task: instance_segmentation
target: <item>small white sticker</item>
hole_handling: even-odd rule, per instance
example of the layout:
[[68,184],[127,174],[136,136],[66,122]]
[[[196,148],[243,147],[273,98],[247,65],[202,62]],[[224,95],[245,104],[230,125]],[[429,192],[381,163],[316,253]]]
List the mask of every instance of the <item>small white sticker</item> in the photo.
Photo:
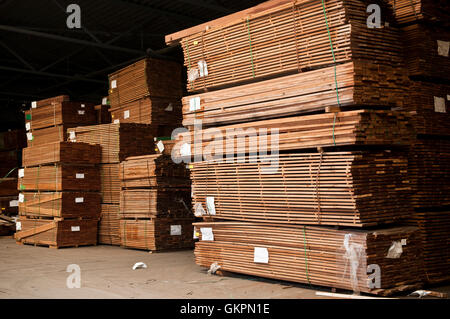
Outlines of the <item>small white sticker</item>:
[[114,80],[112,81],[111,82],[111,89],[113,89],[117,87],[117,82],[118,81]]
[[201,59],[198,63],[199,73],[200,71],[200,77],[204,77],[208,75],[208,70],[206,61],[202,60]]
[[214,241],[214,237],[213,233],[212,228],[207,227],[209,228],[202,227],[201,229],[200,227],[200,231],[202,235],[202,241]]
[[435,112],[444,113],[446,113],[446,110],[445,99],[441,97],[438,97],[434,96],[434,102]]
[[120,123],[119,119],[115,119],[113,122],[113,124],[119,124]]
[[447,100],[450,101],[450,95],[447,95]]
[[27,133],[26,136],[27,134],[27,138],[29,141],[33,140],[33,137],[32,133]]
[[206,202],[207,210],[210,215],[216,215],[215,205],[214,201],[214,197],[206,197]]
[[78,114],[80,115],[84,115],[85,114],[85,110],[78,110]]
[[257,263],[268,263],[269,261],[269,254],[267,248],[259,247],[255,247],[254,250],[254,262]]
[[401,240],[402,247],[403,245],[404,247],[407,243],[407,239],[405,238]]
[[22,229],[22,225],[21,222],[16,222],[16,230],[19,231]]
[[76,179],[84,179],[85,177],[84,173],[76,173]]
[[12,200],[9,202],[9,206],[12,207],[18,207],[18,200]]
[[124,119],[126,119],[130,117],[130,112],[131,111],[127,110],[125,111],[124,112]]
[[22,203],[24,202],[24,195],[21,193],[20,192],[18,199],[19,202]]
[[395,241],[397,242],[393,242],[387,253],[386,258],[396,259],[400,257],[403,251],[401,241]]
[[105,96],[102,100],[102,105],[107,105],[107,99]]
[[24,169],[19,169],[18,172],[18,176],[19,178],[23,178],[24,176]]
[[[203,217],[201,216],[206,215],[206,213],[201,203],[196,203],[194,206],[194,215],[197,217]],[[192,192],[192,197],[194,197]]]
[[170,235],[175,236],[181,235],[181,225],[171,225],[170,228]]
[[81,108],[85,108],[85,104],[81,104],[81,106],[80,104]]
[[164,150],[164,145],[162,141],[160,140],[159,142],[158,140],[157,147],[160,153],[162,153]]
[[450,56],[449,55],[450,43],[449,41],[445,41],[437,40],[438,50],[438,55],[446,57]]
[[192,68],[192,69],[188,71],[188,81],[190,82],[194,82],[198,77],[199,79],[199,70],[196,68]]
[[190,156],[191,154],[191,149],[190,144],[186,143],[185,143],[181,146],[180,151],[181,156]]
[[75,203],[83,203],[84,202],[84,198],[82,197],[78,197],[76,198],[75,199]]
[[173,111],[173,108],[172,103],[168,103],[170,104],[165,108],[165,111],[169,111],[169,112]]
[[76,139],[76,135],[75,131],[70,131],[69,134],[69,139],[71,140],[75,140]]
[[31,103],[31,107],[33,108],[37,108],[37,103],[38,102],[34,101]]
[[200,97],[194,97],[189,100],[190,105],[189,110],[191,111],[195,111],[201,108],[201,104]]
[[80,230],[80,226],[71,226],[71,231],[74,232],[79,232]]
[[27,122],[25,126],[26,127],[26,131],[29,131],[31,128],[31,123],[29,122]]

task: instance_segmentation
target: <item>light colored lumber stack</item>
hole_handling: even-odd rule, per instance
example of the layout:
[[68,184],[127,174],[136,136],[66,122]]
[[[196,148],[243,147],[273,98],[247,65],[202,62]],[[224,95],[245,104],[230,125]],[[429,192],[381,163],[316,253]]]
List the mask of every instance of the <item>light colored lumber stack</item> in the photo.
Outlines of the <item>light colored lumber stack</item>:
[[101,214],[99,223],[98,236],[98,242],[101,244],[120,246],[120,230],[119,205],[115,204],[101,204]]
[[120,185],[119,172],[120,164],[116,163],[111,164],[100,164],[99,166],[101,181],[101,187],[102,203],[118,204],[120,197]]
[[[223,222],[221,223],[194,223],[201,240],[196,243],[195,256],[197,264],[209,268],[214,262],[220,267],[219,271],[227,271],[281,280],[345,289],[374,294],[383,295],[396,288],[407,285],[419,288],[421,275],[420,266],[416,259],[420,256],[420,241],[417,227],[401,227],[371,230],[340,229],[324,227],[306,226],[292,227],[236,222]],[[377,288],[375,279],[379,279]]]
[[[353,59],[362,58],[386,64],[402,64],[402,57],[399,31],[391,24],[384,24],[384,19],[393,22],[390,12],[383,1],[333,0],[325,0],[326,21],[321,1],[303,0],[294,2],[290,1],[271,0],[246,10],[184,30],[166,36],[166,43],[171,45],[179,43],[183,46],[185,65],[188,70],[188,92],[194,92],[236,84],[255,79],[262,79],[331,65],[334,61],[330,45],[329,33],[334,47],[334,56],[337,63],[347,62]],[[384,10],[383,28],[367,28],[367,6],[371,3],[379,3]],[[330,33],[326,32],[328,24]]]

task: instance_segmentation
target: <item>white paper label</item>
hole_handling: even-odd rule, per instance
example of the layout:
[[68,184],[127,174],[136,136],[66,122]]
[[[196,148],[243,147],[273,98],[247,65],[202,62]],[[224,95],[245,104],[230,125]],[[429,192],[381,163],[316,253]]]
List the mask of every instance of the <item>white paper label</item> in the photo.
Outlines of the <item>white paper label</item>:
[[76,178],[79,179],[84,179],[85,175],[84,177],[84,173],[76,173]]
[[31,103],[31,107],[33,108],[37,108],[37,103],[38,102],[34,101]]
[[25,126],[27,131],[29,131],[31,128],[31,123],[29,122],[27,122]]
[[198,77],[199,79],[199,70],[196,68],[192,68],[192,69],[188,71],[188,81],[191,82],[195,81]]
[[19,178],[23,178],[24,176],[24,169],[19,169],[18,172],[18,176]]
[[157,147],[160,153],[162,153],[164,150],[164,145],[162,141],[160,140],[159,142],[158,140]]
[[124,112],[124,119],[126,119],[130,117],[130,112],[131,111],[127,110],[125,111]]
[[447,100],[450,101],[450,95],[447,95]]
[[19,231],[23,228],[21,227],[21,225],[22,227],[21,222],[16,222],[16,230]]
[[450,43],[449,41],[445,41],[437,40],[438,50],[438,55],[446,57],[450,56],[449,55]]
[[76,232],[80,231],[80,226],[71,226],[71,230],[72,232]]
[[200,97],[193,97],[195,98],[190,98],[189,103],[190,105],[189,110],[191,111],[195,111],[201,108],[201,104]]
[[105,96],[102,100],[102,105],[107,105],[107,99]]
[[26,136],[27,134],[27,138],[29,141],[33,140],[33,137],[32,133],[27,133]]
[[80,115],[84,115],[85,114],[85,110],[78,110],[78,114]]
[[191,149],[190,144],[186,143],[185,143],[181,146],[180,151],[181,156],[190,156],[191,154]]
[[438,97],[434,96],[434,104],[435,112],[446,113],[446,110],[445,99],[441,97]]
[[214,197],[206,197],[206,202],[207,210],[210,215],[216,215],[215,205],[214,201]]
[[181,235],[181,225],[171,225],[170,228],[170,233],[172,236],[176,236]]
[[83,203],[84,202],[84,198],[82,197],[77,197],[76,199],[75,197],[75,202],[78,203]]
[[404,247],[407,243],[407,239],[405,238],[401,240],[402,247],[403,245]]
[[80,104],[81,108],[85,108],[85,104],[81,104],[81,106]]
[[12,207],[18,207],[18,200],[12,200],[9,202],[9,206]]
[[24,202],[24,196],[21,192],[21,194],[19,194],[18,200],[21,204],[22,203]]
[[214,241],[214,237],[213,233],[212,228],[207,227],[209,228],[202,227],[201,229],[200,227],[200,231],[202,235],[202,241]]
[[70,131],[69,134],[69,139],[71,140],[75,140],[76,139],[76,135],[75,131]]
[[[201,216],[206,215],[206,213],[201,203],[196,203],[194,207],[194,215],[197,217],[203,217]],[[192,196],[193,198],[193,193],[191,194]]]
[[401,241],[396,241],[395,243],[394,241],[388,251],[386,258],[391,258],[393,259],[400,258],[401,255],[403,251]]
[[199,73],[200,71],[200,77],[204,77],[208,75],[208,72],[207,65],[206,61],[202,60],[201,59],[198,63]]
[[173,111],[173,108],[172,103],[168,103],[170,104],[165,108],[165,111],[170,111],[168,112]]
[[259,247],[255,247],[254,250],[254,262],[257,263],[268,263],[269,259],[269,256],[267,248]]
[[111,89],[113,89],[117,87],[117,82],[118,81],[114,80],[112,81],[111,82]]
[[115,119],[113,122],[113,124],[119,124],[120,123],[119,119]]

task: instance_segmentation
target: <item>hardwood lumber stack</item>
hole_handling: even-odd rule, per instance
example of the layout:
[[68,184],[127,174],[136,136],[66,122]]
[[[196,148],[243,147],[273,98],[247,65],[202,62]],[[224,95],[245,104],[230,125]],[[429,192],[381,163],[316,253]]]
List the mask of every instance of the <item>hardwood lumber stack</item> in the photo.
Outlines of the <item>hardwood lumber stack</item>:
[[[210,158],[221,158],[227,154],[240,154],[260,152],[259,143],[267,143],[262,145],[268,151],[277,146],[280,151],[287,151],[328,146],[363,145],[409,145],[413,137],[412,127],[409,122],[410,116],[404,112],[384,111],[359,110],[353,111],[302,116],[268,120],[210,128],[199,131],[182,133],[178,137],[179,142],[175,147],[174,152],[181,157],[194,156],[195,160],[207,150],[211,151]],[[197,141],[194,145],[194,136],[198,136]],[[228,142],[232,147],[228,148]]]
[[[301,0],[297,2],[272,0],[246,10],[181,31],[166,36],[166,43],[171,45],[181,43],[184,54],[184,63],[188,70],[188,92],[195,92],[218,88],[257,79],[261,79],[328,66],[334,62],[329,36],[334,47],[334,56],[337,63],[342,63],[361,58],[384,64],[395,65],[403,63],[399,30],[393,26],[391,13],[383,1],[333,0],[325,0],[326,21],[321,1]],[[367,4],[378,3],[383,9],[383,28],[367,28]],[[328,24],[330,33],[327,32]]]
[[[307,226],[291,227],[238,222],[223,222],[221,223],[194,223],[200,239],[196,244],[195,257],[197,264],[209,268],[213,263],[217,263],[221,270],[275,279],[344,289],[380,295],[386,294],[390,290],[406,285],[420,286],[421,270],[417,260],[420,256],[420,241],[417,227],[400,227],[371,230],[340,229],[325,227]],[[379,287],[369,287],[375,276],[379,276]],[[379,270],[373,271],[373,265],[378,265]]]
[[120,246],[120,226],[119,209],[119,205],[113,204],[101,204],[101,214],[99,223],[98,236],[98,242],[101,244]]
[[110,106],[108,105],[101,104],[99,105],[94,106],[94,108],[96,115],[96,123],[99,124],[110,124],[112,121],[112,119],[110,111],[109,112]]
[[21,244],[31,244],[37,246],[47,246],[52,248],[71,247],[75,247],[87,245],[96,245],[97,241],[97,219],[66,219],[62,220],[44,219],[32,218],[21,216],[19,222],[18,232],[15,235],[16,241]]
[[121,247],[154,251],[180,249],[192,248],[194,244],[193,239],[193,225],[192,227],[193,218],[151,218],[153,219],[120,220]]
[[28,147],[51,143],[56,142],[62,142],[67,141],[68,138],[67,129],[77,125],[69,125],[66,124],[62,125],[58,125],[31,131],[27,133],[27,145]]
[[418,227],[420,232],[421,238],[426,279],[428,283],[435,284],[441,282],[445,282],[450,279],[450,275],[449,271],[450,267],[450,212],[447,210],[442,210],[438,211],[419,211],[414,213],[411,224]]
[[[211,218],[267,223],[339,225],[364,227],[396,222],[409,216],[412,211],[409,201],[411,190],[407,173],[408,166],[407,157],[398,152],[381,152],[353,151],[351,152],[336,152],[293,154],[280,154],[278,162],[251,162],[247,159],[237,160],[233,163],[222,163],[200,162],[192,164],[191,173],[194,208],[199,202]],[[268,170],[276,165],[276,170]]]
[[450,3],[446,0],[389,0],[389,2],[392,7],[397,22],[401,24],[406,24],[421,21],[448,24],[450,17]]
[[122,161],[127,157],[154,153],[154,136],[155,128],[151,125],[128,123],[121,123],[119,124],[108,124],[70,128],[68,131],[70,141],[75,142],[82,142],[92,144],[99,144],[102,148],[101,163],[118,163]]
[[100,164],[99,166],[101,181],[101,189],[102,203],[118,204],[120,199],[120,191],[121,189],[119,175],[119,168],[120,164],[116,163],[111,164]]
[[323,111],[328,107],[347,107],[358,108],[362,106],[375,108],[380,107],[403,107],[405,103],[406,93],[409,82],[403,68],[379,65],[367,61],[357,60],[339,65],[336,68],[339,97],[339,104],[337,103],[334,73],[334,66],[255,83],[243,85],[216,91],[187,96],[182,99],[183,105],[183,126],[194,126],[194,120],[201,120],[204,126],[218,126],[233,123],[244,122]]

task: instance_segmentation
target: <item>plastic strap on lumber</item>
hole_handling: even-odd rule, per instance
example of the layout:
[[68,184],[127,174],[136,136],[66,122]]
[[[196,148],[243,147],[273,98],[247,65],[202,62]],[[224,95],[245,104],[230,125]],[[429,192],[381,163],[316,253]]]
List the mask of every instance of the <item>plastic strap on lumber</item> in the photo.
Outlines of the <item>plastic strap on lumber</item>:
[[24,231],[19,231],[21,232],[16,233],[16,239],[20,240],[25,238],[28,237],[50,230],[56,227],[56,222],[52,221],[50,223],[42,225],[42,226],[32,228],[32,229]]
[[2,183],[12,172],[18,168],[19,167],[14,167],[16,168],[11,169],[4,177],[0,179],[0,183]]
[[[358,273],[360,269],[360,266],[364,265],[365,253],[364,247],[362,244],[356,243],[351,242],[352,234],[347,232],[344,237],[343,244],[344,252],[343,256],[341,256],[344,260],[344,265],[343,274],[341,280],[342,282],[346,281],[345,276],[348,274],[351,286],[354,293],[359,294],[360,290],[359,288]],[[337,262],[339,267],[343,263],[338,258]],[[364,273],[366,273],[366,269],[364,269]]]
[[246,20],[246,21],[248,37],[249,45],[249,49],[251,61],[252,73],[253,78],[255,78],[254,60],[253,58],[252,47],[251,39],[250,26],[250,21],[248,17]]

